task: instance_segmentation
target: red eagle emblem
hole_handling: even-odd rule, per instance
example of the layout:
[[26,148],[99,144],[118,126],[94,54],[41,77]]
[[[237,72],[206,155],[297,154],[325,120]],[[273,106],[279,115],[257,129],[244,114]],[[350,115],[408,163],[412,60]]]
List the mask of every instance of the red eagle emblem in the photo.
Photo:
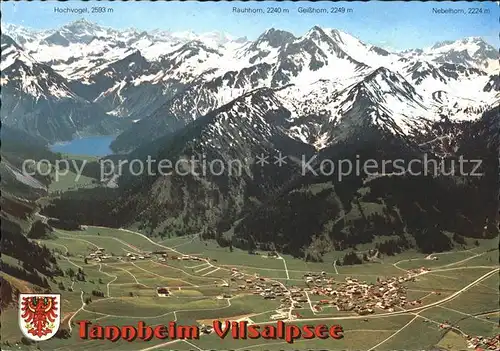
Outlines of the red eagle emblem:
[[58,330],[60,322],[60,294],[41,294],[37,295],[33,294],[21,294],[19,300],[20,309],[19,313],[21,330],[25,336],[33,340],[46,340],[53,336]]

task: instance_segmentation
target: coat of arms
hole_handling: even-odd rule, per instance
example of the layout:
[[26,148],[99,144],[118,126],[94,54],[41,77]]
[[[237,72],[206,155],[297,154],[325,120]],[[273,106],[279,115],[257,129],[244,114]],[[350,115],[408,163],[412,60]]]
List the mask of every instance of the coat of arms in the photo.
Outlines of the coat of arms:
[[54,336],[59,329],[60,323],[61,305],[60,307],[61,299],[60,294],[22,294],[19,295],[19,325],[25,337],[35,341],[42,341],[47,340]]

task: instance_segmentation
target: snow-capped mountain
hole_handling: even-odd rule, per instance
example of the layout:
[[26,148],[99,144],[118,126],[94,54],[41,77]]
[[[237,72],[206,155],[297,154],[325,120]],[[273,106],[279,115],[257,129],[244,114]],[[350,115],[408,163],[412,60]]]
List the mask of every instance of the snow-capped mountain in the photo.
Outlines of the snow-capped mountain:
[[[120,31],[110,28],[106,28],[85,20],[79,20],[62,27],[44,38],[39,35],[30,39],[25,47],[35,59],[48,65],[68,79],[71,87],[84,98],[102,105],[109,115],[125,117],[135,121],[150,114],[174,95],[187,83],[209,70],[218,67],[225,51],[241,46],[247,41],[243,38],[234,38],[227,34],[215,32],[198,35],[192,32],[172,33],[165,31],[140,32],[133,29]],[[17,33],[21,30],[17,27],[7,27]],[[131,66],[125,67],[125,62]]]
[[41,40],[52,33],[54,30],[38,30],[31,28],[26,27],[12,24],[5,23],[1,23],[1,32],[11,37],[13,40],[21,45],[24,45],[31,42]]
[[[350,89],[372,80],[374,70],[385,77],[380,84],[371,88],[367,104],[379,111],[378,123],[388,123],[384,128],[403,135],[425,123],[431,123],[444,115],[464,119],[476,118],[492,102],[497,90],[491,89],[485,94],[484,88],[488,83],[488,75],[479,68],[450,63],[440,63],[401,56],[364,43],[349,35],[338,30],[315,27],[299,39],[289,33],[273,29],[265,32],[255,41],[247,44],[235,51],[237,60],[245,63],[245,67],[238,70],[233,58],[227,66],[234,66],[237,70],[229,70],[220,75],[220,68],[207,71],[216,77],[210,80],[204,79],[194,82],[181,94],[176,96],[164,106],[117,138],[113,145],[117,150],[126,151],[138,146],[149,137],[153,139],[182,127],[193,120],[253,89],[264,86],[276,88],[290,85],[281,94],[295,121],[289,125],[289,134],[322,148],[335,139],[333,126],[347,114],[350,99],[354,99],[354,92],[349,93]],[[356,118],[364,114],[363,104],[355,104]],[[390,76],[405,86],[404,92],[396,87]]]
[[91,22],[84,20],[79,20],[64,26],[57,30],[47,37],[42,40],[42,43],[48,45],[54,45],[67,47],[71,44],[88,44],[96,38],[111,39],[119,33],[116,30],[103,28]]
[[432,47],[396,53],[366,43],[338,29],[314,27],[300,37],[278,29],[269,29],[253,41],[216,32],[201,34],[189,32],[175,33],[163,30],[143,31],[106,28],[85,20],[80,20],[50,31],[34,31],[15,26],[3,26],[8,33],[23,40],[18,45],[37,62],[44,63],[66,80],[69,90],[78,97],[100,107],[110,117],[120,117],[136,122],[114,142],[115,151],[128,151],[148,141],[172,132],[245,94],[262,87],[284,88],[277,94],[292,115],[286,129],[290,135],[322,148],[337,139],[340,126],[364,124],[366,119],[393,133],[406,135],[423,123],[430,123],[444,116],[459,119],[475,119],[498,98],[498,76],[494,70],[498,65],[498,52],[480,38],[473,37],[455,41],[438,43]]
[[409,82],[404,79],[401,75],[386,68],[381,67],[374,70],[367,75],[344,88],[336,90],[330,88],[335,85],[325,80],[316,83],[311,91],[300,95],[300,88],[296,86],[291,86],[281,90],[278,94],[282,99],[284,104],[291,112],[291,126],[289,130],[289,134],[305,142],[314,144],[318,148],[322,148],[340,138],[345,139],[358,128],[368,125],[375,125],[396,135],[411,135],[412,130],[419,127],[418,124],[430,119],[433,114],[426,109],[424,99]]
[[1,39],[1,79],[0,83],[2,90],[2,123],[24,130],[34,135],[40,136],[51,142],[61,140],[71,140],[75,134],[80,132],[95,133],[116,132],[119,128],[119,123],[116,118],[108,118],[102,109],[79,96],[70,88],[66,79],[57,73],[49,66],[39,63],[22,49],[14,40],[6,35],[2,34]]
[[[241,192],[245,193],[259,201],[279,189],[291,174],[299,174],[300,165],[289,160],[299,159],[303,155],[312,155],[314,151],[313,147],[289,137],[282,128],[286,123],[289,113],[283,106],[274,89],[260,88],[243,95],[199,118],[178,133],[155,141],[156,151],[160,156],[168,153],[169,159],[176,160],[187,159],[202,160],[208,165],[214,163],[222,170],[221,174],[215,175],[203,170],[202,162],[189,165],[191,172],[183,176],[175,173],[165,176],[144,176],[143,190],[126,199],[134,204],[136,199],[147,197],[152,201],[142,202],[140,210],[146,218],[156,212],[159,223],[167,219],[159,208],[170,208],[169,218],[182,219],[183,223],[196,223],[205,222],[210,225],[215,225],[222,217],[239,215],[252,203],[242,199]],[[257,162],[260,155],[271,158],[281,156],[288,159],[282,166],[270,163],[265,167],[260,167]],[[151,154],[151,149],[143,146],[129,156],[133,159],[142,159]],[[212,211],[199,210],[212,207]],[[127,182],[126,174],[121,180]],[[139,182],[135,178],[130,181]]]
[[426,60],[438,63],[451,63],[461,65],[467,67],[472,67],[479,68],[488,72],[493,72],[498,71],[499,67],[498,59],[499,57],[498,50],[479,37],[470,37],[459,40],[439,42],[429,48],[417,50],[411,50],[405,53],[405,56]]
[[[155,61],[167,53],[171,52],[185,44],[194,41],[198,41],[212,47],[218,47],[234,43],[246,43],[246,38],[234,38],[226,33],[215,32],[199,34],[191,32],[181,32],[177,33],[160,30],[156,30],[149,32],[132,29],[119,30],[101,26],[83,19],[68,24],[56,30],[44,31],[29,30],[22,27],[11,25],[3,25],[3,32],[14,38],[19,37],[24,37],[25,47],[38,62],[49,63],[53,65],[62,64],[54,68],[69,78],[80,79],[85,77],[85,72],[78,68],[92,69],[97,62],[92,61],[96,58],[107,61],[111,61],[122,58],[132,51],[139,49],[148,60]],[[84,60],[85,65],[72,65],[75,61]]]
[[[334,34],[330,35],[318,27],[314,27],[305,36],[298,38],[287,32],[271,29],[262,34],[255,42],[245,44],[233,52],[228,50],[222,53],[217,51],[209,51],[213,56],[213,69],[208,65],[209,59],[205,60],[204,64],[207,69],[198,75],[182,93],[178,94],[151,115],[136,124],[116,139],[112,146],[117,150],[126,151],[138,146],[146,140],[154,139],[179,128],[238,97],[259,87],[268,87],[279,88],[291,84],[299,86],[301,91],[306,90],[323,77],[331,77],[330,84],[336,89],[341,88],[371,72],[370,66],[355,60],[339,46],[345,46],[346,34],[343,41],[333,36],[340,34],[336,31],[329,31]],[[362,48],[356,48],[358,53],[363,49],[368,52],[373,48],[359,44]],[[225,59],[227,63],[222,67],[215,62]],[[183,55],[190,59],[192,55]],[[372,56],[379,55],[373,52]]]
[[[276,244],[278,250],[300,257],[310,257],[310,248],[323,238],[333,241],[339,251],[360,243],[368,243],[378,234],[414,236],[417,247],[429,242],[428,252],[436,252],[437,235],[423,230],[421,223],[441,231],[484,238],[484,224],[496,218],[490,189],[497,183],[491,176],[498,167],[496,154],[488,149],[498,141],[499,74],[494,70],[499,53],[478,37],[397,53],[366,43],[338,29],[314,27],[301,36],[271,28],[252,41],[219,33],[198,34],[106,28],[82,20],[48,31],[35,31],[5,25],[12,37],[2,36],[2,122],[17,129],[11,136],[17,140],[25,138],[17,130],[43,136],[48,141],[67,140],[80,133],[111,133],[129,123],[111,146],[118,152],[130,152],[115,159],[184,159],[183,167],[192,167],[191,158],[207,162],[181,176],[180,172],[120,176],[113,210],[104,221],[125,226],[138,224],[153,234],[192,232],[223,242],[231,231],[232,243],[250,252],[261,242]],[[302,173],[298,161],[317,155],[316,170],[322,169],[321,160],[379,160],[423,158],[424,151],[438,158],[465,154],[467,159],[487,160],[487,176],[473,181],[459,177],[441,178],[397,177],[390,171],[377,177],[351,172],[346,182],[335,175]],[[6,180],[34,184],[9,168],[1,170]],[[380,210],[365,216],[363,202],[372,207],[375,202]],[[65,208],[64,217],[73,214]]]

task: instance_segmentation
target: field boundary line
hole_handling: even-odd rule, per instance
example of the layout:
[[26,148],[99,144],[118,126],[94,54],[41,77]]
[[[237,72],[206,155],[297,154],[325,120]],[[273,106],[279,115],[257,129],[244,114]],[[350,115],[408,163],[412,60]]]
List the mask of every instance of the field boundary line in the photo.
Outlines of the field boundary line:
[[132,262],[132,265],[137,268],[141,270],[151,274],[158,277],[168,280],[177,280],[185,283],[193,287],[197,287],[199,286],[179,278],[171,278],[159,275],[159,274],[152,272],[135,264],[136,263]]
[[482,321],[497,325],[499,323],[490,320],[484,319],[472,314],[467,313],[457,310],[444,306],[435,306],[437,307],[449,310],[460,314],[465,315],[472,318]]
[[112,275],[106,272],[102,271],[102,265],[103,264],[99,263],[99,272],[100,272],[110,277],[113,277],[114,279],[107,283],[107,293],[108,297],[112,297],[110,295],[110,286],[113,282],[117,280],[119,278],[115,275]]
[[82,304],[80,308],[69,318],[68,323],[69,331],[71,334],[72,330],[72,326],[71,323],[74,317],[82,310],[84,310],[85,303],[83,299],[83,294],[84,294],[83,290],[81,290],[81,294],[80,296]]
[[221,269],[218,267],[216,269],[202,275],[204,277],[209,275]]
[[203,349],[192,343],[187,341],[187,340],[184,339],[183,341],[189,345],[196,348],[198,350],[203,351]]
[[387,338],[382,341],[369,349],[366,351],[371,351],[378,347],[386,342],[391,339],[407,327],[415,320],[420,316],[416,315],[414,317],[402,327],[392,334]]

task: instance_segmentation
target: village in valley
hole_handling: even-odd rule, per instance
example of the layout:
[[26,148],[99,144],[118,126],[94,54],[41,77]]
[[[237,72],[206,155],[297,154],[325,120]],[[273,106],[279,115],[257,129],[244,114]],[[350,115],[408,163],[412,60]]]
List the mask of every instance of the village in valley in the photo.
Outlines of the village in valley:
[[[240,272],[238,268],[232,267],[228,278],[231,283],[220,283],[220,287],[233,287],[235,293],[242,292],[259,295],[264,299],[280,299],[279,310],[294,308],[301,308],[304,303],[311,305],[311,310],[318,313],[325,307],[335,307],[337,311],[352,311],[360,315],[373,314],[375,310],[393,312],[398,307],[411,307],[421,305],[421,300],[407,301],[406,290],[403,284],[409,281],[415,281],[415,277],[431,270],[424,267],[413,270],[403,276],[384,279],[377,278],[376,283],[366,283],[347,276],[343,282],[339,282],[325,272],[317,273],[312,272],[304,274],[303,279],[305,284],[301,286],[286,286],[280,282],[254,274],[252,277]],[[124,256],[113,256],[105,253],[104,248],[97,248],[86,257],[86,259],[101,262],[112,259],[117,260],[131,261],[144,260],[153,258],[159,262],[165,263],[169,261],[210,261],[210,259],[191,255],[173,255],[163,251],[149,252],[143,252],[140,256],[129,252]],[[169,287],[158,287],[158,296],[169,296]],[[313,305],[310,299],[311,295],[321,296],[323,298]],[[272,319],[287,319],[288,315],[284,313],[275,314]],[[272,253],[269,257],[275,257]],[[295,318],[299,317],[294,314]]]
[[287,350],[308,351],[500,351],[500,35],[500,1],[272,1],[30,1],[2,1],[1,10],[0,250],[0,351],[280,351]]
[[[201,336],[198,340],[180,341],[172,340],[172,349],[183,346],[204,349],[217,349],[220,342],[212,327],[214,320],[245,321],[250,325],[274,325],[279,321],[301,325],[342,325],[345,338],[335,341],[340,349],[369,349],[366,344],[377,350],[414,349],[422,345],[417,336],[425,334],[429,344],[445,350],[496,350],[500,348],[499,330],[498,287],[497,242],[484,240],[480,244],[449,252],[424,254],[415,251],[392,256],[368,254],[375,259],[361,264],[340,263],[340,258],[352,251],[332,255],[328,262],[309,262],[272,250],[256,249],[252,253],[238,248],[222,247],[216,241],[203,240],[197,235],[159,239],[131,230],[89,226],[83,226],[77,230],[55,229],[53,237],[36,240],[52,252],[62,273],[48,281],[53,292],[59,292],[63,296],[61,326],[67,338],[55,338],[47,341],[48,348],[60,351],[72,351],[76,343],[81,343],[75,330],[80,319],[103,325],[128,325],[144,319],[149,324],[163,324],[174,321],[180,325],[197,325]],[[240,350],[259,346],[263,340],[227,340],[229,349]],[[307,340],[307,348],[329,349],[328,340]],[[6,340],[20,340],[18,327],[5,331]],[[119,345],[125,350],[137,350],[137,344],[124,342]],[[270,340],[265,343],[275,350],[285,345]],[[164,345],[168,341],[154,340],[145,348]],[[17,311],[6,310],[5,318],[15,318]],[[360,256],[370,252],[361,247],[356,254]]]
[[[433,271],[424,266],[403,271],[398,276],[378,277],[372,283],[348,276],[340,280],[333,272],[305,272],[299,282],[285,282],[255,273],[249,274],[236,267],[227,266],[227,276],[221,281],[214,281],[213,286],[221,289],[221,294],[213,298],[220,300],[230,300],[236,296],[249,294],[261,297],[264,300],[276,301],[276,310],[268,316],[270,321],[282,320],[286,321],[306,319],[318,316],[322,317],[339,313],[362,316],[363,322],[369,322],[368,315],[386,314],[416,310],[427,303],[421,298],[411,298],[408,293],[407,283],[414,283],[422,276]],[[168,250],[128,252],[122,256],[106,253],[105,248],[97,247],[85,257],[85,262],[127,262],[154,261],[167,267],[172,263],[185,262],[196,262],[214,267],[218,260],[198,255],[175,254]],[[424,322],[433,323],[433,328],[454,331],[465,339],[469,348],[495,350],[500,349],[500,336],[488,337],[477,335],[469,335],[460,330],[460,326],[447,322],[437,323],[425,318]],[[166,298],[175,296],[174,290],[181,288],[168,286],[156,286],[156,296]],[[213,330],[210,324],[200,323],[200,331],[209,335]],[[282,259],[276,252],[269,252],[264,256],[268,259]],[[437,289],[428,293],[426,297],[433,295],[439,298],[442,293]],[[429,255],[426,259],[436,261],[437,257]],[[309,311],[304,317],[304,311]]]

